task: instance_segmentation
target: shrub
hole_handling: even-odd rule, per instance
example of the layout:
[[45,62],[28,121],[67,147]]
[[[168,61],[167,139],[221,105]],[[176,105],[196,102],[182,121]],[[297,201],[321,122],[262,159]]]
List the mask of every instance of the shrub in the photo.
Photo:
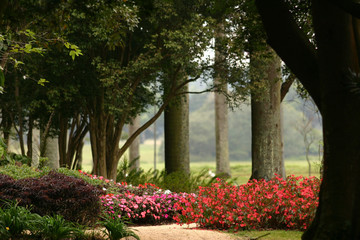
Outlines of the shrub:
[[93,186],[88,184],[83,180],[61,174],[54,171],[51,171],[50,173],[40,178],[32,178],[22,179],[12,182],[10,180],[9,184],[0,189],[0,199],[11,200],[17,200],[21,206],[33,206],[32,212],[37,213],[43,216],[48,215],[57,214],[63,216],[66,220],[76,222],[83,224],[90,224],[96,222],[99,214],[100,214],[100,206],[99,195],[103,193]]
[[41,170],[25,165],[7,164],[7,165],[0,167],[0,173],[3,174],[13,177],[14,179],[33,178],[38,178],[44,175],[49,173],[50,170],[48,169]]
[[98,179],[107,183],[107,187],[106,191],[108,194],[100,196],[103,208],[103,216],[120,219],[127,218],[130,222],[138,224],[160,224],[166,222],[173,222],[173,216],[175,215],[175,211],[173,207],[174,203],[178,201],[184,194],[171,193],[168,189],[164,191],[155,185],[150,183],[141,184],[137,186],[128,185],[127,183],[116,183],[100,176],[92,175],[79,171],[93,179]]
[[173,207],[180,212],[174,219],[180,224],[187,223],[196,223],[202,227],[208,228],[229,229],[237,230],[242,229],[262,229],[266,228],[277,229],[292,229],[305,230],[309,225],[314,217],[318,202],[318,197],[320,180],[316,178],[306,178],[290,176],[286,180],[276,177],[267,182],[263,180],[259,181],[253,180],[244,185],[238,186],[231,185],[223,181],[219,180],[210,187],[200,187],[197,195],[189,195],[185,198],[183,198]]
[[98,186],[100,188],[104,187],[106,184],[107,183],[100,179],[98,179],[92,178],[80,170],[73,170],[66,168],[59,168],[55,171],[67,176],[71,176],[77,178],[79,178],[85,181],[85,182],[94,186]]
[[104,216],[108,215],[112,218],[117,218],[121,219],[125,218],[129,219],[130,222],[138,224],[161,224],[167,222],[172,222],[175,211],[173,207],[175,202],[179,201],[182,196],[181,194],[171,193],[166,194],[164,193],[159,193],[152,195],[136,195],[132,193],[126,192],[125,193],[116,195],[112,194],[108,194],[100,197],[103,205]]

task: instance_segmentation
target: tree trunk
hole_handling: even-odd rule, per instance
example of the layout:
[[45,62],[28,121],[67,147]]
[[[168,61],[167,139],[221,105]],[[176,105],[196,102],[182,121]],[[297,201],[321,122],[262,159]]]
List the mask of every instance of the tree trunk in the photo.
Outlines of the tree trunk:
[[58,169],[59,167],[59,161],[58,142],[58,138],[56,137],[50,137],[50,136],[45,139],[46,143],[45,144],[45,148],[44,157],[47,157],[48,159],[48,166],[52,169]]
[[[251,99],[252,133],[252,179],[262,179],[269,180],[277,174],[284,178],[283,158],[282,153],[281,120],[280,95],[281,83],[280,60],[270,48],[271,58],[264,61],[258,58],[251,58],[250,65],[257,74],[253,74],[252,85],[261,86],[261,89],[253,89]],[[266,72],[263,77],[257,78],[261,65],[264,67]]]
[[39,163],[40,151],[40,130],[36,128],[33,128],[32,131],[32,154],[31,158],[32,160],[31,166],[38,167]]
[[34,122],[31,116],[30,115],[28,121],[28,126],[27,143],[27,151],[26,156],[31,159],[32,159],[33,152],[32,145],[33,145],[32,138],[33,138],[32,133],[34,125]]
[[[164,129],[165,133],[164,137],[165,151],[165,170],[167,174],[175,172],[181,172],[186,174],[190,174],[189,147],[189,98],[188,93],[184,95],[180,96],[174,104],[166,107],[164,115]],[[186,84],[185,90],[186,92],[188,87]]]
[[59,161],[60,167],[67,167],[68,165],[67,161],[66,163],[67,144],[68,123],[68,119],[60,115],[59,118],[59,156],[60,160]]
[[99,175],[104,177],[106,178],[108,177],[106,165],[106,128],[105,119],[104,113],[97,114],[91,115],[90,116],[90,138],[92,151],[93,161],[93,174]]
[[[136,137],[132,144],[130,145],[129,150],[129,160],[131,164],[130,169],[133,170],[139,170],[140,166],[140,137]],[[138,114],[138,116],[134,118],[131,124],[129,124],[129,136],[130,136],[135,133],[135,132],[140,126],[140,117]]]
[[359,73],[359,31],[360,27],[359,20],[344,12],[327,1],[319,0],[314,2],[314,25],[318,47],[319,74],[322,93],[321,98],[321,110],[323,122],[324,152],[324,172],[320,195],[320,200],[315,219],[307,232],[303,235],[303,239],[332,239],[336,240],[347,239],[360,239],[360,143],[359,139],[360,131],[360,95],[353,92],[358,89],[354,83],[359,84],[359,78],[349,72]]
[[20,146],[22,156],[23,155],[25,155],[24,136],[23,136],[24,131],[23,128],[24,128],[23,124],[23,120],[22,107],[19,98],[19,90],[20,92],[19,85],[19,81],[18,74],[15,74],[15,96],[16,104],[18,115],[18,125],[17,127],[14,120],[14,127],[18,135]]
[[[216,147],[216,173],[224,177],[231,177],[229,155],[228,130],[228,108],[225,95],[220,93],[215,92],[215,125]],[[214,83],[215,85],[219,85],[219,89],[223,92],[227,92],[227,84],[221,81],[221,72],[223,68],[220,68],[224,62],[225,57],[222,50],[222,41],[224,37],[224,25],[221,21],[220,23],[218,23],[216,28],[215,47],[215,66]]]

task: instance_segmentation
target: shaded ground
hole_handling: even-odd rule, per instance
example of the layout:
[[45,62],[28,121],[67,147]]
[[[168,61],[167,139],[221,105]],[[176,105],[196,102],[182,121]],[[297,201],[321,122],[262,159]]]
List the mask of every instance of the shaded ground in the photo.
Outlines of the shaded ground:
[[[130,227],[139,235],[141,240],[163,240],[161,239],[168,240],[245,240],[248,238],[241,238],[233,236],[227,233],[222,232],[213,230],[207,230],[197,229],[194,224],[180,226],[176,224],[169,225],[149,226]],[[129,240],[133,240],[136,238],[126,238]]]

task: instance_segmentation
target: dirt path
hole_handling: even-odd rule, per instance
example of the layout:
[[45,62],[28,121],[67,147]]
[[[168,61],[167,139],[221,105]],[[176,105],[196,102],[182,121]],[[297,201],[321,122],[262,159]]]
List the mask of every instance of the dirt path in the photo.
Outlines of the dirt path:
[[[191,224],[192,225],[186,225],[180,226],[176,224],[169,225],[149,226],[130,227],[135,230],[136,234],[140,237],[141,240],[243,240],[247,238],[242,238],[236,237],[226,233],[213,230],[207,230],[197,229],[195,225]],[[133,240],[136,238],[126,238],[129,240]]]

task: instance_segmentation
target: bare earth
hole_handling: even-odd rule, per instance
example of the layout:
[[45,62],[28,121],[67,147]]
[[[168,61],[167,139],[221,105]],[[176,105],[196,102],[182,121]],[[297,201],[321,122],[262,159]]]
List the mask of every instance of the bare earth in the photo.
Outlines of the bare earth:
[[[212,230],[207,230],[197,229],[194,224],[180,226],[176,224],[169,225],[147,226],[131,227],[140,238],[142,240],[236,240],[247,239],[245,238],[239,238],[223,232]],[[135,238],[129,236],[128,240],[134,240]]]

